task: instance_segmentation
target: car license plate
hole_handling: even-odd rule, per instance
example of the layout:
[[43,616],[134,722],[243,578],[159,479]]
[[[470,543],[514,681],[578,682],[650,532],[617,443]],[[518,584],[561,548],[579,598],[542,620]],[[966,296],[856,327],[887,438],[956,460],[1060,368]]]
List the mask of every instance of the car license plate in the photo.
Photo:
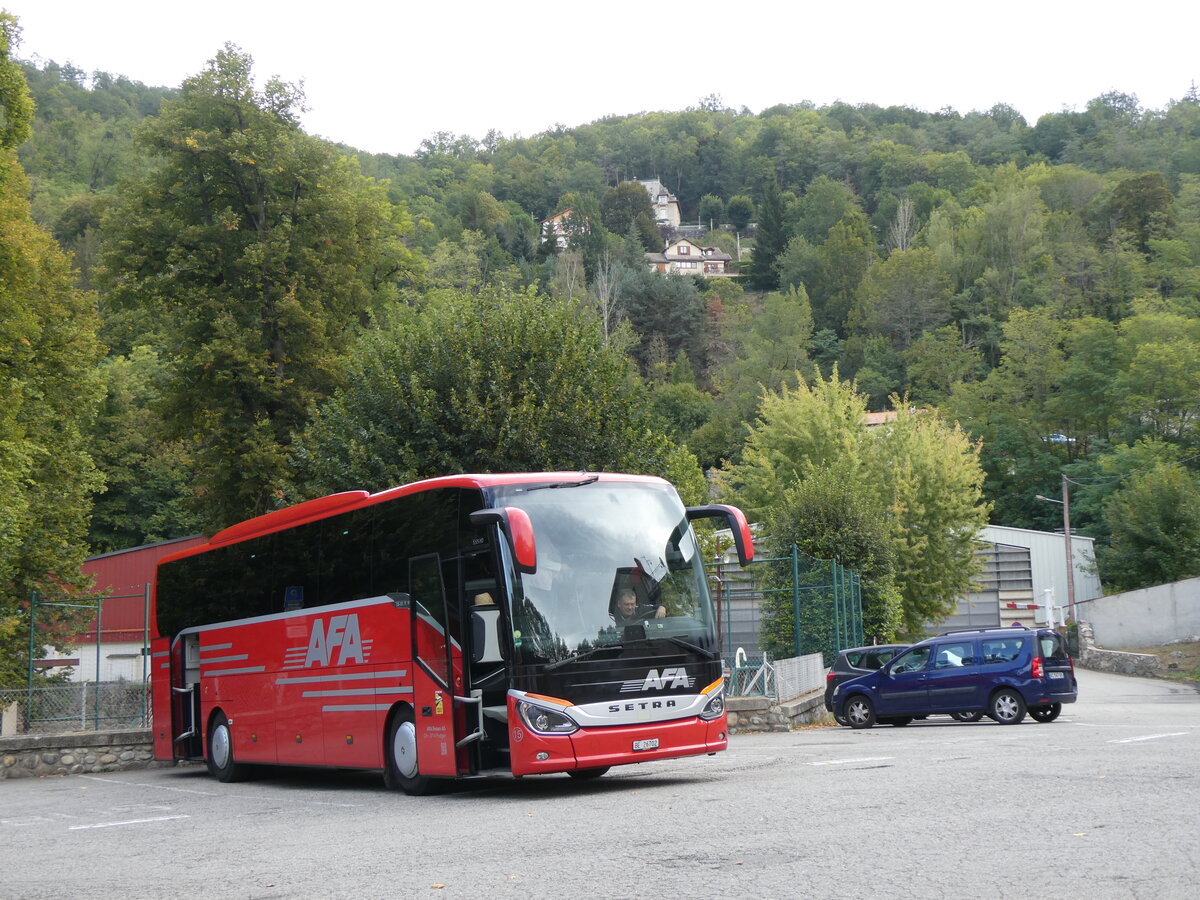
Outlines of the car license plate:
[[1060,679],[1064,678],[1064,673],[1053,671],[1049,673],[1049,678],[1054,679]]
[[632,746],[633,751],[640,751],[656,749],[659,747],[659,739],[655,738],[656,739],[634,740]]

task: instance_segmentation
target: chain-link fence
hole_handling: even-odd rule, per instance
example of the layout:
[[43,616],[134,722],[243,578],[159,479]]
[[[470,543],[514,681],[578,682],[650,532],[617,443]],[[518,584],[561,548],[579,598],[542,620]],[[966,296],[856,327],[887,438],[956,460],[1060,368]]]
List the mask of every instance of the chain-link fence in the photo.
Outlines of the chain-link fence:
[[723,655],[730,660],[740,648],[748,656],[766,657],[774,645],[776,658],[821,654],[830,665],[838,650],[864,643],[861,586],[859,575],[834,561],[811,558],[792,545],[785,556],[756,560],[750,569],[741,569],[736,562],[724,561],[709,565],[718,611]]
[[150,727],[149,685],[131,682],[78,683],[6,689],[0,689],[0,712],[3,716],[4,736],[10,736],[9,731],[19,734],[37,734],[100,730],[132,729]]

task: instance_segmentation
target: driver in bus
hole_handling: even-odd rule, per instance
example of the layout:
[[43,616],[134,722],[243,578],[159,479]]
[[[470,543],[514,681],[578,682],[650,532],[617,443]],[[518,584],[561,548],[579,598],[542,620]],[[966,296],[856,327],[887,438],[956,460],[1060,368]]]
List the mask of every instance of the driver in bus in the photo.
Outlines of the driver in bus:
[[661,619],[667,615],[666,607],[660,604],[655,608],[648,604],[642,605],[638,604],[635,592],[631,589],[627,588],[620,591],[613,613],[616,624],[622,626],[639,622],[652,617]]

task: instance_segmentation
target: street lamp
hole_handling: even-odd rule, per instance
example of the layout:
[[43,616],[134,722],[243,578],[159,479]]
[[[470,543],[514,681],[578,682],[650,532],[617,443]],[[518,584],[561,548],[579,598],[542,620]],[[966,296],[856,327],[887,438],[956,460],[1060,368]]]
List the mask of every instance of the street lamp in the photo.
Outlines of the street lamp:
[[1062,500],[1036,495],[1036,499],[1062,505],[1063,509],[1063,517],[1067,574],[1068,619],[1071,623],[1075,623],[1075,610],[1074,573],[1073,556],[1071,542],[1069,481],[1065,473],[1062,477]]

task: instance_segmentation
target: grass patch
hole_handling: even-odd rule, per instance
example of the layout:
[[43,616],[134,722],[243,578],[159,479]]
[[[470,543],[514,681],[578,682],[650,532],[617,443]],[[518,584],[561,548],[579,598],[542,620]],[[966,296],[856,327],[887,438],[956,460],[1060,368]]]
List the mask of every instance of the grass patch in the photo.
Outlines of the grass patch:
[[1200,641],[1139,649],[1127,651],[1157,656],[1162,664],[1162,675],[1173,680],[1190,681],[1200,681]]

